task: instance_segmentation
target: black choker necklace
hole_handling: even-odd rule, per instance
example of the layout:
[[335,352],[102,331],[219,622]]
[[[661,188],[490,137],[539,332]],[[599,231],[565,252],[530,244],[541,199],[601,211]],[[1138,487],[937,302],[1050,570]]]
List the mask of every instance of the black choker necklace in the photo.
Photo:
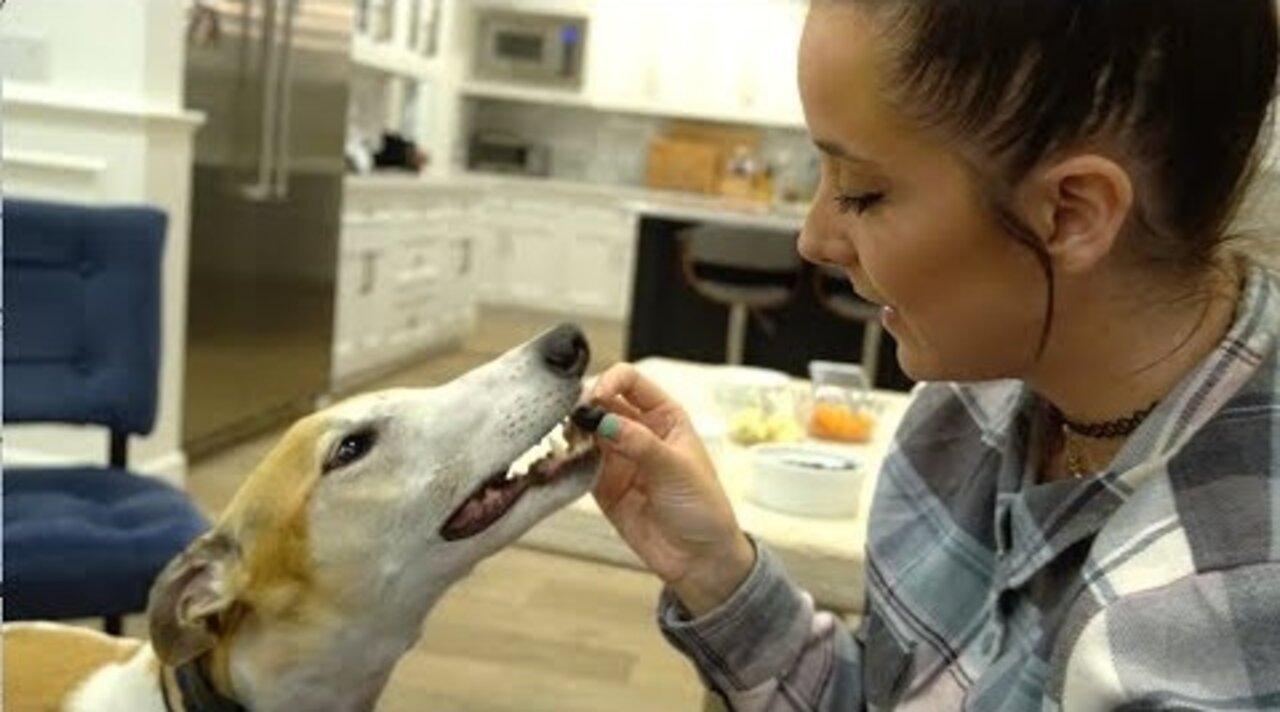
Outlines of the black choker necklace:
[[1159,403],[1152,404],[1148,407],[1121,418],[1098,423],[1083,423],[1070,420],[1055,406],[1052,410],[1055,420],[1062,425],[1064,429],[1080,436],[1095,439],[1115,439],[1127,437],[1137,430]]

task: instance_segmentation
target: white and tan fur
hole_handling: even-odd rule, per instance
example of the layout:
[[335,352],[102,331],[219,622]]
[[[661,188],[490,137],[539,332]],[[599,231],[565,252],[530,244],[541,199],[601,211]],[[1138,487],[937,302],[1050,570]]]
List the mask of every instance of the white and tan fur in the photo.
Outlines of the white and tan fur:
[[[479,562],[588,489],[595,466],[590,458],[551,484],[533,488],[495,524],[473,537],[449,542],[439,534],[442,524],[479,484],[535,444],[567,414],[580,397],[580,380],[549,371],[532,341],[453,382],[431,389],[385,391],[355,398],[298,421],[249,476],[213,530],[194,543],[158,577],[148,610],[151,642],[115,639],[89,630],[47,623],[11,624],[4,628],[5,709],[14,712],[165,712],[158,682],[161,668],[200,658],[215,687],[253,712],[372,710],[398,659],[417,641],[424,618],[446,589]],[[367,455],[349,466],[323,473],[323,464],[343,437],[362,428],[374,428],[378,437]]]

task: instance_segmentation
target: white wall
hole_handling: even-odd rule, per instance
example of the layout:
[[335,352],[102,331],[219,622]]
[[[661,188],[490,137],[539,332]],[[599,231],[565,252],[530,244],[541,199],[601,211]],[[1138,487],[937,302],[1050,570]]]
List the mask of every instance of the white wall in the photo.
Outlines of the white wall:
[[7,0],[0,25],[0,36],[12,42],[15,38],[28,47],[32,44],[43,45],[42,58],[34,61],[19,75],[5,69],[4,77],[56,88],[89,104],[126,102],[161,107],[179,107],[182,94],[182,73],[181,60],[186,1],[179,0]]
[[[153,434],[134,443],[131,458],[139,469],[180,483],[187,467],[181,443],[182,366],[184,361],[189,195],[192,139],[201,117],[182,108],[185,1],[171,0],[8,0],[0,15],[0,75],[3,79],[3,194],[92,203],[154,204],[170,215],[164,266],[163,342],[158,421]],[[4,428],[4,457],[7,464],[36,460],[101,461],[107,439],[99,430],[24,426]]]

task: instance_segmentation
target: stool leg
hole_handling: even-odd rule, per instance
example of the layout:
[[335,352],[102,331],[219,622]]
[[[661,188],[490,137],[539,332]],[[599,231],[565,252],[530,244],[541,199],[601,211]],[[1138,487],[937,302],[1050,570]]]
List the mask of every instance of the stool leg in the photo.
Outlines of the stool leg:
[[862,365],[867,377],[869,386],[874,388],[878,371],[878,363],[883,331],[882,325],[877,321],[869,321],[865,323],[862,347]]
[[123,617],[119,615],[110,615],[104,617],[103,630],[109,635],[118,637],[122,635],[123,631]]
[[733,365],[741,365],[743,360],[748,318],[748,308],[742,304],[734,304],[730,307],[726,346],[726,363]]

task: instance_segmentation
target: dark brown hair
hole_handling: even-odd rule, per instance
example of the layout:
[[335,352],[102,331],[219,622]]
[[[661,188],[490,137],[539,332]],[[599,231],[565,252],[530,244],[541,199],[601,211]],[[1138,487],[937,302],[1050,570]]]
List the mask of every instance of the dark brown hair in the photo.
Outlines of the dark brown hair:
[[1052,315],[1053,276],[1048,254],[1011,209],[1011,190],[1028,171],[1057,151],[1095,144],[1107,148],[1134,173],[1135,199],[1128,250],[1188,271],[1210,264],[1257,166],[1277,73],[1277,16],[1274,0],[856,0],[882,22],[889,41],[892,74],[885,83],[901,111],[925,127],[959,139],[971,150],[970,167],[985,186],[994,212],[1006,230],[1036,252],[1047,274]]

